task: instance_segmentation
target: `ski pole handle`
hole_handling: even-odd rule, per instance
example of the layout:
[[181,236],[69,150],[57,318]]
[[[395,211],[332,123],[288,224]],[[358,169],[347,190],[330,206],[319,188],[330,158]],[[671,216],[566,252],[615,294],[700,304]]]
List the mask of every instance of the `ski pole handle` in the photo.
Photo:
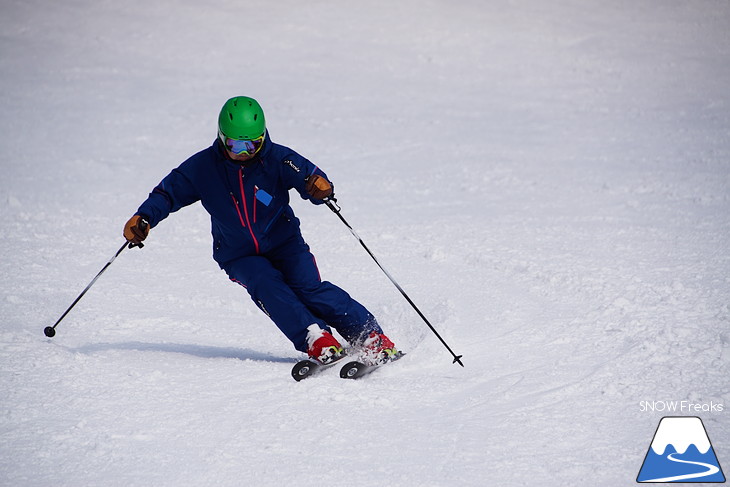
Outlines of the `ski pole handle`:
[[[139,229],[146,233],[148,228],[149,224],[147,220],[143,218],[142,217],[139,221],[138,225]],[[141,241],[136,243],[130,241],[129,243],[129,247],[130,249],[136,247],[142,248],[145,246],[144,245]]]

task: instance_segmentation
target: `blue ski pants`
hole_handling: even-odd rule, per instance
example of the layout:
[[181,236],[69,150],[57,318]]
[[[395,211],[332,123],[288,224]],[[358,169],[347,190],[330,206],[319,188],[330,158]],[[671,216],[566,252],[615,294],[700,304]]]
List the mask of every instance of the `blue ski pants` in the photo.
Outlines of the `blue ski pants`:
[[329,331],[333,327],[347,342],[356,343],[362,340],[372,331],[383,333],[374,316],[362,305],[356,301],[344,290],[329,282],[321,280],[315,259],[303,238],[299,235],[264,255],[246,256],[226,263],[223,268],[231,280],[246,288],[252,300],[278,327],[300,352],[307,352],[307,328],[313,324]]

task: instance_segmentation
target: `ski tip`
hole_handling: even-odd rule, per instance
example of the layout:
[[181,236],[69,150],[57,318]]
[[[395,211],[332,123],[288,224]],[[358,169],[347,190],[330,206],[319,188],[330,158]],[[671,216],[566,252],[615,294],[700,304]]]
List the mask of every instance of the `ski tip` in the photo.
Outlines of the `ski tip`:
[[340,377],[344,379],[354,379],[358,378],[363,375],[368,366],[360,362],[356,361],[351,361],[343,366],[340,371]]
[[309,360],[303,360],[294,365],[291,374],[294,380],[298,382],[312,375],[319,366],[319,365]]

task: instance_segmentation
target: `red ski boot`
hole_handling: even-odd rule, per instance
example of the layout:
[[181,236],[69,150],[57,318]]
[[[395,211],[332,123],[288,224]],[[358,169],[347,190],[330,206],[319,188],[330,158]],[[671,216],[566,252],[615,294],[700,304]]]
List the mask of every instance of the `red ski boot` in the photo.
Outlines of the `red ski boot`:
[[309,331],[307,339],[308,343],[308,354],[311,358],[324,365],[333,363],[345,357],[345,352],[342,346],[332,334],[325,330],[321,329],[316,325],[313,325],[308,328]]
[[364,354],[363,361],[368,365],[380,365],[398,359],[403,354],[397,350],[394,344],[386,335],[372,331],[362,344]]

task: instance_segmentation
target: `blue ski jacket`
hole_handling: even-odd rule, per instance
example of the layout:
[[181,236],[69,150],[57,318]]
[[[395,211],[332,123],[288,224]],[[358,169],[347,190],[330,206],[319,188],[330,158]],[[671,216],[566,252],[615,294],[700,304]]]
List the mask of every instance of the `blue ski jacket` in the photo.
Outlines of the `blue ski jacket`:
[[213,243],[213,258],[222,268],[229,262],[241,257],[266,254],[291,238],[300,235],[299,222],[289,204],[289,189],[296,189],[304,200],[310,200],[315,204],[321,204],[322,200],[314,200],[305,190],[306,178],[316,173],[326,178],[326,174],[308,160],[289,148],[272,142],[267,132],[263,147],[257,156],[243,165],[227,158],[217,138],[211,146],[195,154],[169,173],[153,190],[135,213],[145,217],[153,228],[171,213],[199,201],[211,216]]

